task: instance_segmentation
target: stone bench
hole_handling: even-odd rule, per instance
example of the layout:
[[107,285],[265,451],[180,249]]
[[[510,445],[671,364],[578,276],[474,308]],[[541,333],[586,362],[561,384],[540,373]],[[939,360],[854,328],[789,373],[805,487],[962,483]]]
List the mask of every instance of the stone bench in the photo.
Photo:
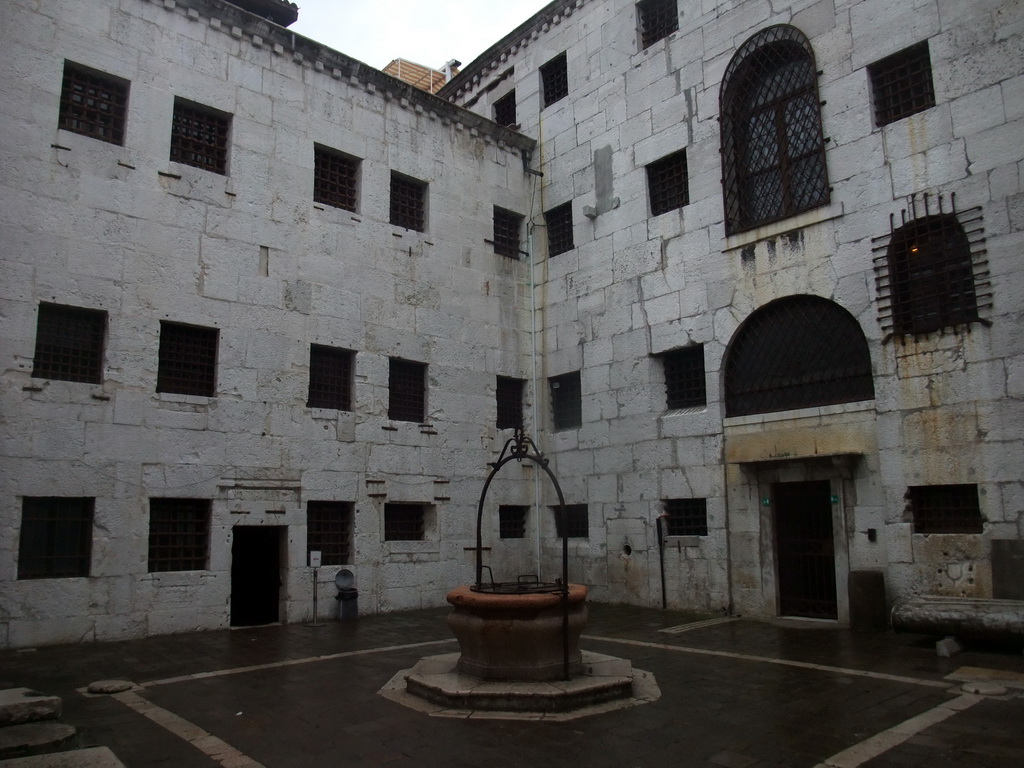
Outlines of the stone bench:
[[891,620],[894,631],[953,637],[964,640],[990,642],[1024,647],[1024,600],[967,598],[928,596],[919,596],[898,603],[892,608]]

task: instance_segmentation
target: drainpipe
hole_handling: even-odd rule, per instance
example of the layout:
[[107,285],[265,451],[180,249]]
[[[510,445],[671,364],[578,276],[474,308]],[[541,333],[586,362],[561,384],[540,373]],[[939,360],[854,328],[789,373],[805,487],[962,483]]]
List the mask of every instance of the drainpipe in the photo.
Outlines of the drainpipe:
[[657,539],[659,552],[660,572],[661,587],[662,607],[663,610],[667,608],[667,600],[665,575],[664,546],[662,526],[662,520],[668,516],[665,514],[661,514],[656,518],[657,534]]

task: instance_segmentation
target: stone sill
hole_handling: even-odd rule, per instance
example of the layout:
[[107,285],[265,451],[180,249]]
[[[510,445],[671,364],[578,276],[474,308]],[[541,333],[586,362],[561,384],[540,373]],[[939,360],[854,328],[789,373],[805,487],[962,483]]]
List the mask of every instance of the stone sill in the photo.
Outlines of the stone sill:
[[842,202],[837,202],[795,215],[786,219],[761,226],[749,231],[725,237],[723,251],[726,252],[747,246],[763,240],[819,223],[840,217],[844,214],[844,207]]
[[745,416],[729,417],[723,419],[723,427],[733,427],[800,419],[809,419],[849,413],[875,411],[875,400],[867,400],[848,403],[750,415]]

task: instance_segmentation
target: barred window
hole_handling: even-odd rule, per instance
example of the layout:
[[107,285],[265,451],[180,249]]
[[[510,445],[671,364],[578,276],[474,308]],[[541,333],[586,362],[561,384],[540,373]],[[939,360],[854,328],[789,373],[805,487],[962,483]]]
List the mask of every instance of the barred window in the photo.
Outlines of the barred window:
[[102,361],[107,318],[107,313],[103,311],[53,304],[41,303],[39,307],[32,377],[98,384],[102,382]]
[[410,503],[386,503],[384,513],[384,541],[412,541],[425,540],[425,505]]
[[389,419],[397,421],[423,422],[425,418],[426,392],[426,364],[393,358],[390,360],[389,379]]
[[353,502],[333,501],[307,501],[307,552],[321,551],[321,564],[325,566],[349,564],[353,563],[351,548],[353,513],[354,506]]
[[721,90],[720,105],[724,173],[723,177],[727,235],[741,232],[827,204],[830,199],[814,56],[809,41],[798,29],[778,24],[757,33],[742,45],[726,69]]
[[525,529],[528,507],[519,505],[499,505],[499,535],[501,539],[520,539],[525,538]]
[[724,379],[727,416],[736,416],[779,411],[874,399],[871,363],[866,337],[856,319],[839,305],[819,297],[802,295],[783,298],[772,302],[753,313],[735,333],[726,356]]
[[495,206],[493,212],[493,245],[495,253],[519,260],[520,254],[520,244],[523,216],[500,208]]
[[965,533],[983,533],[983,521],[980,510],[977,484],[956,484],[949,485],[911,486],[906,494],[907,508],[912,520],[914,533],[922,534]]
[[157,385],[157,392],[173,393],[211,397],[215,395],[215,381],[219,330],[215,329],[161,321]]
[[322,146],[314,145],[314,201],[353,212],[356,211],[358,160]]
[[885,58],[867,67],[873,95],[876,125],[883,126],[935,106],[935,100],[928,42],[924,41]]
[[637,5],[641,34],[642,49],[646,49],[658,41],[678,30],[678,19],[677,0],[642,0]]
[[518,123],[517,116],[516,90],[512,90],[504,96],[495,101],[493,106],[494,116],[494,121],[499,125],[510,127],[514,126]]
[[551,392],[553,425],[555,430],[562,430],[576,428],[582,425],[581,380],[579,371],[549,378],[549,383]]
[[684,498],[682,499],[666,499],[662,501],[666,517],[666,536],[704,536],[708,535],[707,518],[707,509],[706,498]]
[[172,122],[170,160],[214,172],[223,175],[227,173],[228,133],[230,124],[230,115],[179,98],[175,98]]
[[954,214],[939,214],[915,219],[893,232],[887,252],[889,289],[893,331],[898,334],[922,334],[977,321],[979,316],[971,249],[967,234]]
[[573,219],[571,201],[545,211],[544,216],[547,229],[548,255],[551,257],[574,249],[573,230]]
[[[566,538],[589,538],[589,512],[587,504],[566,504],[564,509]],[[553,510],[555,515],[557,535],[562,538],[563,524],[559,506],[554,506]]]
[[25,497],[22,501],[22,514],[18,561],[18,579],[87,577],[90,573],[94,498],[50,497]]
[[326,408],[347,411],[352,410],[352,388],[354,351],[313,344],[310,349],[308,406],[312,408]]
[[567,55],[563,52],[541,66],[540,71],[542,85],[543,107],[546,107],[564,98],[568,95]]
[[425,230],[426,192],[426,184],[400,175],[393,172],[391,176],[390,209],[390,224],[421,232]]
[[205,499],[183,498],[150,498],[149,550],[148,571],[153,572],[203,570],[207,569],[210,527],[210,501]]
[[661,354],[663,365],[666,388],[666,408],[673,409],[697,407],[706,405],[706,387],[703,345],[695,345]]
[[496,394],[497,416],[496,425],[497,429],[518,428],[523,427],[523,396],[525,381],[521,379],[498,376],[496,384]]
[[59,128],[117,145],[123,145],[124,137],[129,86],[127,82],[65,60],[59,112]]
[[687,161],[685,151],[679,151],[647,166],[647,177],[652,215],[658,215],[681,208],[689,204]]

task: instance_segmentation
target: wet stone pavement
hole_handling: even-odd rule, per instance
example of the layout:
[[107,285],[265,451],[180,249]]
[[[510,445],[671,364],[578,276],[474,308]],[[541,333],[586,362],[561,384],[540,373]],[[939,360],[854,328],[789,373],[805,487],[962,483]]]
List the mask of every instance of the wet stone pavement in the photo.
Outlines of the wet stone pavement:
[[[328,766],[514,766],[717,767],[822,766],[881,768],[1021,768],[1024,764],[1024,655],[1017,651],[972,649],[952,658],[937,657],[932,639],[911,635],[860,635],[823,622],[718,620],[669,611],[592,604],[581,648],[628,659],[655,676],[662,696],[652,703],[567,721],[429,717],[377,695],[384,683],[422,657],[458,650],[445,624],[446,609],[362,617],[358,621],[227,630],[122,642],[0,652],[0,687],[28,687],[64,698],[64,721],[80,728],[85,745],[106,745],[130,768],[308,768]],[[142,686],[129,694],[90,697],[80,693],[91,681],[123,678]],[[964,693],[963,682],[977,679],[1001,681],[1006,692],[992,696]]]

